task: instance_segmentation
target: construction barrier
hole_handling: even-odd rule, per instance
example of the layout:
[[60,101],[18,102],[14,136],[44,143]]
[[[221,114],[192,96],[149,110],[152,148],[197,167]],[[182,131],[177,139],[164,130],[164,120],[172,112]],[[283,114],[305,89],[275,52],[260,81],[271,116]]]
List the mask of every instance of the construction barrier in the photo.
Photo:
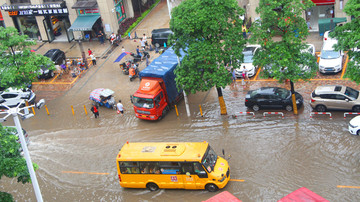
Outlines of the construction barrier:
[[[254,116],[252,117],[255,118],[255,113],[253,112],[238,112],[240,116],[241,115],[246,115],[250,114]],[[235,119],[237,116],[238,115],[234,115]]]
[[84,109],[86,116],[88,114],[87,111],[86,106],[84,104]]
[[45,104],[45,108],[48,116],[49,114],[50,116],[48,109],[46,105]]
[[71,105],[72,112],[73,116],[75,115],[74,112],[73,106]]
[[275,115],[279,114],[283,117],[281,118],[284,118],[284,114],[281,112],[265,112],[264,111],[263,116],[266,117],[266,114],[277,114]]
[[352,114],[360,115],[360,113],[354,112],[348,112],[344,113],[344,119],[345,119],[347,114],[354,115]]
[[317,115],[329,115],[331,120],[332,118],[332,114],[329,112],[311,112],[310,114],[310,118],[312,118],[312,115],[316,114]]
[[203,117],[203,114],[202,109],[200,104],[199,106],[201,117]]
[[175,106],[176,113],[178,117],[179,116],[178,109],[177,110],[177,105],[173,105]]

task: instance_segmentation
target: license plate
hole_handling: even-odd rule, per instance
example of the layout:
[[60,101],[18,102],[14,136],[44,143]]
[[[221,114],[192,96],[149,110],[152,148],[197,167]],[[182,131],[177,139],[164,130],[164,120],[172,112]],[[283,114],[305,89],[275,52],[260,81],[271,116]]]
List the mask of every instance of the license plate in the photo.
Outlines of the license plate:
[[142,115],[143,118],[146,118],[148,116]]

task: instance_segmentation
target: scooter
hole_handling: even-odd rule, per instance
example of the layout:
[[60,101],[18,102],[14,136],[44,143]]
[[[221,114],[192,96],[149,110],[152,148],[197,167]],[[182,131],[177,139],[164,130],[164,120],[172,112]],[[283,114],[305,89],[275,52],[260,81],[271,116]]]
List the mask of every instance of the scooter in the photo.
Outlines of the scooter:
[[110,43],[115,46],[119,46],[119,45],[122,40],[121,41],[121,36],[117,35],[116,35],[115,39],[111,40],[110,38]]
[[123,63],[120,64],[120,68],[122,69],[123,73],[123,74],[128,75],[129,75],[129,68],[131,67],[132,61],[130,60],[128,61],[127,61]]
[[136,63],[141,62],[142,57],[141,56],[137,54],[131,53],[130,55],[133,57],[134,61],[132,62]]
[[136,67],[136,69],[132,68],[130,68],[129,71],[129,77],[130,81],[132,81],[139,76],[139,71],[138,71]]

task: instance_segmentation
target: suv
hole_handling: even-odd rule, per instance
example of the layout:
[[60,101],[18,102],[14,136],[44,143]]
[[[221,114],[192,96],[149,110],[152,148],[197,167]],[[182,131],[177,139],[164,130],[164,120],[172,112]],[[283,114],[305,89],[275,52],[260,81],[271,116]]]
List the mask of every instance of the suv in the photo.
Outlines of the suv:
[[152,30],[152,37],[151,35],[152,44],[156,46],[157,47],[163,46],[165,42],[167,45],[168,41],[168,36],[174,33],[168,28],[164,28],[162,29],[156,29]]
[[337,44],[337,40],[333,39],[329,39],[324,42],[321,52],[319,63],[319,71],[322,73],[337,73],[341,71],[342,70],[343,52],[341,51],[337,51],[334,49],[334,45]]
[[342,110],[351,110],[356,112],[360,112],[360,104],[359,91],[352,88],[346,86],[334,85],[329,85],[325,86],[319,86],[311,93],[311,97],[310,104],[312,108],[319,112],[323,112],[329,109]]
[[[58,65],[65,64],[66,60],[65,53],[62,51],[58,49],[50,49],[43,55],[45,56],[49,58],[50,58],[50,60],[54,62],[55,65]],[[41,73],[38,77],[39,79],[44,78],[50,78],[54,77],[54,72],[53,70],[49,70],[48,67],[42,66],[40,71]]]
[[256,53],[260,48],[262,46],[258,45],[247,45],[243,51],[244,58],[244,62],[237,68],[235,70],[236,77],[242,77],[243,67],[245,66],[246,71],[247,69],[247,76],[250,77],[254,76],[256,72],[257,66],[256,68],[253,64],[253,58]]

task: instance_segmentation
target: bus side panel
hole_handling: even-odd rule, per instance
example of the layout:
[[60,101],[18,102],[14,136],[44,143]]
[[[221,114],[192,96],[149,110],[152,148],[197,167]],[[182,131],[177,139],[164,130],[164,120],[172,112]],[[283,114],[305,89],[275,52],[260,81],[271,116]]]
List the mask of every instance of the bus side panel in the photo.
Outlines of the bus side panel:
[[146,188],[147,183],[152,182],[158,185],[160,187],[158,188],[167,189],[183,189],[185,188],[183,182],[183,175],[179,174],[173,174],[175,175],[167,174],[121,174],[121,180],[120,184],[122,187],[131,188]]

